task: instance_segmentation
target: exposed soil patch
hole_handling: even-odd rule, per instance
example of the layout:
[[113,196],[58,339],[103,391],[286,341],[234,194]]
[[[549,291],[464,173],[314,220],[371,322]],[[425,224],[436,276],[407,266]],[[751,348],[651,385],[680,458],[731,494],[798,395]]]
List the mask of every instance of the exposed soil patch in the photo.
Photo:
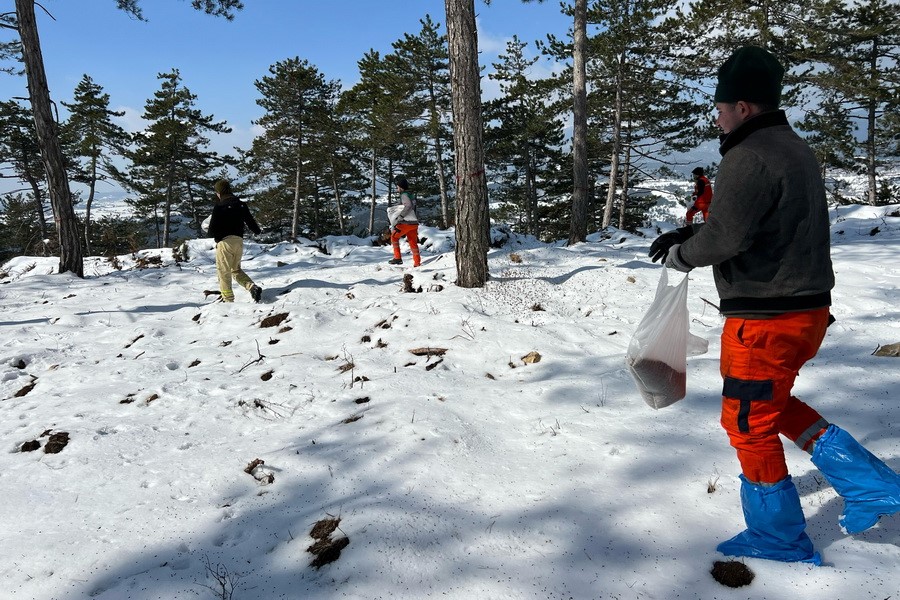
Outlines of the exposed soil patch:
[[37,450],[42,446],[38,440],[32,440],[22,444],[20,448],[20,452],[29,452]]
[[331,537],[335,530],[337,530],[340,520],[339,518],[331,518],[327,519],[323,519],[315,523],[309,535],[317,541],[306,549],[315,556],[311,563],[311,566],[318,569],[325,565],[336,561],[340,556],[342,549],[349,545],[349,538],[345,536],[335,539]]
[[354,415],[352,416],[347,418],[342,421],[342,423],[347,424],[355,422],[359,420],[364,416],[362,415]]
[[289,313],[278,313],[267,317],[262,320],[260,326],[262,328],[277,327],[289,317]]
[[260,376],[260,380],[267,381],[271,380],[274,371],[270,370]]
[[368,397],[362,397],[354,400],[354,403],[359,404],[364,404],[370,402],[370,398]]
[[309,535],[314,539],[319,540],[327,538],[336,530],[340,522],[340,518],[330,518],[326,519],[323,519],[315,523]]
[[716,581],[723,585],[733,588],[742,587],[748,585],[753,581],[755,575],[744,562],[732,561],[716,561],[710,573]]
[[422,293],[422,287],[414,288],[413,285],[413,276],[409,274],[405,274],[403,277],[403,293]]
[[32,382],[26,385],[14,394],[14,397],[22,397],[26,395],[31,392],[34,388],[36,384],[36,380],[33,380]]
[[69,441],[69,434],[66,432],[60,432],[51,434],[48,441],[44,447],[44,452],[48,454],[55,454],[60,452],[65,448]]

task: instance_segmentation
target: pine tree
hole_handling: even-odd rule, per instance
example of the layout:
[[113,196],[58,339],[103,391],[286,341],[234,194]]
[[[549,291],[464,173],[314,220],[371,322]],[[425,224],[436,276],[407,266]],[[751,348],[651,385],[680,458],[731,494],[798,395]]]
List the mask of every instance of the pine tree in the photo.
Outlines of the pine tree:
[[[826,100],[832,104],[827,107],[834,118],[819,123],[831,126],[842,124],[862,133],[862,140],[857,144],[863,157],[857,171],[866,174],[868,183],[866,201],[871,204],[887,203],[889,194],[879,191],[878,172],[882,166],[883,157],[889,155],[896,146],[896,112],[898,92],[900,88],[900,67],[897,60],[900,55],[900,7],[894,0],[865,0],[859,3],[845,3],[835,0],[822,7],[817,22],[819,35],[814,39],[813,56],[826,65],[809,76],[809,80],[821,90]],[[837,142],[847,139],[846,128],[843,134],[835,132],[830,135]],[[808,119],[806,125],[811,129],[815,122]]]
[[340,84],[336,81],[327,81],[322,73],[307,61],[297,57],[275,63],[269,69],[269,74],[254,83],[261,96],[256,103],[266,111],[256,122],[265,131],[254,140],[245,167],[251,177],[259,201],[271,205],[266,208],[278,222],[285,223],[287,215],[282,211],[290,205],[290,239],[295,242],[299,237],[304,198],[311,198],[309,209],[314,210],[319,194],[319,181],[322,177],[321,161],[324,157],[322,144],[327,128],[330,103]]
[[0,173],[1,178],[14,178],[25,183],[30,188],[33,209],[32,218],[37,223],[40,239],[47,239],[48,227],[45,214],[46,180],[43,162],[34,127],[34,121],[30,111],[15,101],[0,102],[0,164],[7,165],[11,174]]
[[55,221],[60,253],[58,272],[71,272],[83,278],[83,256],[63,154],[59,139],[59,127],[53,116],[35,16],[35,0],[15,0],[18,33],[20,37],[30,102],[34,119],[36,137],[40,149]]
[[340,104],[342,112],[347,114],[356,132],[354,143],[360,150],[360,154],[369,163],[371,196],[368,228],[370,236],[375,234],[375,211],[380,172],[386,172],[382,179],[388,191],[389,199],[394,187],[390,183],[397,163],[409,160],[409,152],[404,151],[405,147],[417,139],[413,121],[421,115],[424,109],[421,98],[416,96],[412,78],[396,56],[392,55],[383,58],[377,51],[371,50],[358,62],[360,81],[342,94]]
[[349,133],[350,123],[349,117],[341,111],[340,101],[340,90],[335,87],[328,100],[329,107],[326,111],[323,124],[324,134],[322,138],[320,155],[325,159],[323,177],[334,199],[335,218],[339,235],[346,235],[347,211],[354,201],[344,196],[344,190],[361,189],[365,184],[365,179],[358,166]]
[[528,73],[540,57],[529,58],[525,56],[526,43],[514,36],[507,44],[506,54],[499,55],[500,62],[494,64],[495,71],[489,77],[500,82],[501,97],[488,103],[484,114],[489,125],[485,137],[485,151],[488,163],[493,169],[493,177],[500,183],[495,193],[495,199],[518,206],[525,233],[538,236],[542,233],[539,224],[539,203],[542,198],[542,191],[558,174],[561,161],[560,148],[563,142],[563,124],[557,117],[557,110],[549,100],[549,87],[528,79]]
[[88,195],[85,206],[84,229],[85,252],[91,254],[91,210],[95,195],[97,183],[108,178],[110,158],[113,154],[121,154],[128,139],[128,133],[112,121],[112,117],[121,117],[125,113],[109,110],[109,95],[103,92],[103,88],[85,74],[75,89],[72,103],[61,103],[71,112],[69,117],[62,127],[62,134],[64,146],[69,149],[76,160],[80,159],[87,164],[82,164],[84,176],[72,178],[88,185]]
[[[15,30],[20,34],[21,53],[28,82],[29,97],[35,121],[35,127],[48,181],[49,193],[56,222],[60,249],[59,272],[72,272],[83,278],[83,258],[65,165],[65,161],[59,140],[58,124],[54,122],[35,15],[36,0],[15,0],[15,23],[8,14],[0,15],[0,27]],[[233,11],[242,9],[243,5],[240,0],[192,0],[192,6],[209,14],[233,19]],[[142,19],[138,0],[116,0],[118,8],[130,13],[138,19]],[[7,45],[0,46],[0,57],[17,51],[14,46]]]
[[450,108],[450,90],[447,42],[446,36],[439,34],[439,25],[433,22],[429,14],[420,21],[422,28],[417,36],[405,35],[403,40],[394,43],[395,55],[411,79],[415,95],[420,96],[425,112],[423,117],[425,133],[428,139],[433,170],[437,178],[442,227],[447,227],[451,223],[444,149],[452,145],[452,135],[448,128]]
[[705,120],[707,110],[691,91],[691,87],[666,58],[668,28],[656,26],[661,17],[673,9],[676,3],[672,0],[602,0],[590,5],[588,21],[599,26],[599,33],[589,40],[591,59],[588,64],[588,76],[593,85],[591,107],[611,107],[604,112],[593,111],[594,131],[604,131],[611,148],[606,201],[601,224],[604,228],[610,225],[616,198],[620,198],[619,226],[623,225],[628,195],[627,184],[635,170],[635,162],[643,158],[659,159],[672,152],[682,152],[700,143],[703,133],[710,129]]
[[672,17],[666,19],[662,26],[667,35],[667,49],[665,53],[673,70],[703,87],[710,102],[718,67],[740,46],[751,45],[762,47],[773,53],[785,67],[784,88],[782,95],[782,105],[794,106],[803,102],[802,93],[805,87],[805,80],[813,66],[808,53],[811,38],[816,36],[818,27],[812,17],[822,11],[822,7],[827,0],[696,0],[687,4],[677,4]]
[[182,83],[179,71],[174,69],[168,73],[160,73],[161,87],[145,104],[143,117],[149,124],[146,129],[132,136],[132,146],[126,153],[134,168],[127,174],[114,170],[115,175],[124,186],[137,192],[141,197],[132,203],[141,215],[147,217],[152,215],[156,228],[158,246],[168,246],[171,240],[172,214],[174,210],[190,209],[195,203],[195,191],[199,185],[205,185],[208,191],[212,178],[211,173],[222,166],[225,160],[208,151],[209,139],[205,137],[206,132],[227,133],[231,130],[222,122],[216,122],[213,115],[205,115],[195,107],[196,97]]

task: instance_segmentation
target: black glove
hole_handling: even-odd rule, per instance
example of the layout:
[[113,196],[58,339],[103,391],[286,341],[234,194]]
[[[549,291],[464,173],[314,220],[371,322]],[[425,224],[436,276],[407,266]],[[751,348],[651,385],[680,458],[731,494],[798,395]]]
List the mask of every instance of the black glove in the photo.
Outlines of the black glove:
[[677,229],[674,231],[663,234],[656,238],[650,247],[648,254],[653,262],[659,261],[664,263],[670,248],[674,245],[683,243],[693,235],[693,228],[689,226]]

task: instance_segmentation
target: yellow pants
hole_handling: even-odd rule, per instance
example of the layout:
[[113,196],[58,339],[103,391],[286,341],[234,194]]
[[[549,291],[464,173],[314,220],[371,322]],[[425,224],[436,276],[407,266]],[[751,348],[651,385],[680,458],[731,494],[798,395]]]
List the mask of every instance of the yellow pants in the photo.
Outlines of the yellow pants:
[[241,268],[241,262],[243,250],[243,238],[236,236],[228,236],[216,244],[216,263],[219,286],[221,293],[222,302],[234,302],[234,296],[232,288],[232,279],[244,288],[249,290],[254,284],[252,280]]

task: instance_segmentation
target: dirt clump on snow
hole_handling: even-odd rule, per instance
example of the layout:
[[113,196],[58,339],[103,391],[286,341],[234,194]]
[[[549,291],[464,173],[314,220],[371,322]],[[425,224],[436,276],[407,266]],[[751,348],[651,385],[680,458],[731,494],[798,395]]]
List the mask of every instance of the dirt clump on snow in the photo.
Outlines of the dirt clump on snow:
[[69,442],[69,434],[66,432],[58,432],[50,435],[48,441],[44,447],[44,452],[48,454],[53,454],[61,452]]
[[332,538],[332,534],[336,531],[340,522],[340,518],[326,518],[315,523],[309,535],[317,541],[308,547],[307,551],[314,555],[315,559],[310,563],[314,568],[318,569],[325,565],[337,560],[340,556],[342,549],[349,545],[349,539],[346,535],[336,539]]
[[733,588],[743,587],[750,584],[753,580],[755,576],[748,566],[742,562],[734,561],[716,561],[712,567],[711,574],[716,581],[723,585]]

